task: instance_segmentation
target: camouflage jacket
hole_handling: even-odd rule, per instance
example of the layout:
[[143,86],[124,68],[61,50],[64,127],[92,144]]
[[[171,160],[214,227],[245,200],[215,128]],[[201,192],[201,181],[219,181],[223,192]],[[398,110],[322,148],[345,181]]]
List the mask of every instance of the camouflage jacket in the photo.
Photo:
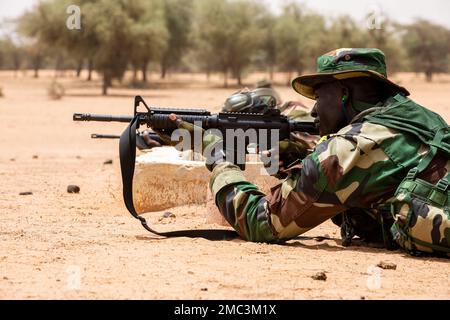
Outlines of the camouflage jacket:
[[[272,188],[269,195],[265,195],[253,184],[247,181],[238,167],[226,162],[218,164],[214,169],[210,184],[217,206],[225,218],[245,240],[260,242],[275,242],[292,238],[311,229],[332,217],[351,208],[361,208],[378,215],[385,204],[394,194],[396,189],[410,168],[415,167],[429,148],[410,134],[391,129],[382,125],[363,121],[350,124],[317,145],[314,151],[302,161],[302,165],[292,170],[287,178]],[[436,182],[450,171],[450,162],[446,157],[438,155],[423,173],[421,178],[432,183]]]

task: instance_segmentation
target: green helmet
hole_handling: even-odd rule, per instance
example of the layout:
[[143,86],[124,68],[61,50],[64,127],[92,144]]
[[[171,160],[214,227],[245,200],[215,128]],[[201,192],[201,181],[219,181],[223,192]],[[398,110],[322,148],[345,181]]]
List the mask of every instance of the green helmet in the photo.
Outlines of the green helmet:
[[222,108],[222,112],[238,112],[257,113],[268,108],[275,108],[281,103],[281,99],[278,93],[274,89],[265,87],[263,88],[257,88],[250,91],[244,90],[239,91],[233,94],[227,98]]

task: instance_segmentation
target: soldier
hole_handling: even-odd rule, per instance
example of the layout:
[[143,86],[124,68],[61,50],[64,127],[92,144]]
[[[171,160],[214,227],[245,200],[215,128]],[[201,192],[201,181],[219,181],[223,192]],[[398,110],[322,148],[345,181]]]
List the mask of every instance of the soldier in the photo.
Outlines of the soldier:
[[[287,168],[281,165],[280,170],[287,175],[280,184],[274,187],[269,195],[265,195],[254,185],[247,181],[238,167],[226,161],[223,150],[213,154],[207,166],[212,172],[210,187],[220,212],[244,240],[260,242],[278,242],[293,238],[344,212],[355,212],[354,218],[346,219],[351,228],[357,229],[358,222],[362,222],[358,229],[351,232],[382,238],[389,249],[395,247],[393,239],[408,251],[433,251],[450,252],[450,225],[447,190],[450,170],[448,125],[436,114],[410,100],[408,91],[387,78],[384,53],[377,49],[339,49],[318,57],[316,74],[300,76],[292,81],[294,90],[304,96],[316,100],[312,113],[322,138],[313,152],[309,154],[296,145],[301,164]],[[208,136],[204,139],[205,149],[217,145],[219,141]],[[294,150],[280,147],[280,160],[283,165],[284,150]],[[420,191],[425,195],[419,199],[417,195]]]
[[[226,150],[221,149],[220,137],[205,135],[203,146],[210,155],[206,166],[212,172],[210,187],[220,212],[241,237],[249,241],[274,243],[291,239],[344,212],[349,213],[350,218],[340,220],[348,225],[349,239],[355,234],[364,234],[368,237],[382,238],[387,248],[395,248],[395,242],[412,253],[431,252],[450,254],[450,196],[448,189],[450,178],[450,129],[447,123],[438,115],[408,99],[409,91],[387,79],[384,53],[377,49],[338,49],[317,58],[317,74],[300,76],[292,81],[295,92],[317,101],[311,113],[322,137],[313,152],[309,153],[299,144],[289,142],[280,148],[280,170],[286,177],[266,195],[255,186],[247,181],[239,168],[226,160]],[[285,162],[285,151],[297,153],[300,163],[288,167]],[[186,124],[175,117],[178,124],[182,127]]]

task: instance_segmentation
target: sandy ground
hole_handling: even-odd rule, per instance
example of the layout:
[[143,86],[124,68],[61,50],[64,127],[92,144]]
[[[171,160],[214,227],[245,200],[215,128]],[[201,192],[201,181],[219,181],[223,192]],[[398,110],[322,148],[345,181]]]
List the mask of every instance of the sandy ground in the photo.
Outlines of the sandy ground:
[[[335,240],[293,240],[284,245],[251,244],[240,240],[220,241],[181,238],[171,239],[154,239],[128,214],[116,192],[119,185],[118,142],[90,140],[90,133],[121,133],[124,124],[107,124],[101,125],[72,122],[72,112],[131,114],[134,94],[142,94],[150,104],[165,106],[205,107],[216,112],[221,102],[236,89],[220,89],[221,80],[215,77],[207,87],[204,76],[181,76],[157,83],[149,90],[112,89],[109,97],[101,97],[98,81],[88,84],[72,77],[60,80],[67,88],[67,95],[61,100],[55,101],[48,98],[46,89],[53,73],[46,73],[38,80],[21,74],[16,78],[4,71],[0,76],[0,82],[4,95],[0,100],[0,299],[11,299],[274,299],[450,299],[450,266],[448,260],[436,258],[413,258],[402,252],[356,246],[345,248],[340,245],[339,231],[332,223],[326,223],[309,232],[308,236],[329,236]],[[413,98],[450,119],[450,77],[437,77],[434,84],[425,84],[421,77],[403,74],[398,80],[411,90]],[[205,222],[205,206],[187,206],[171,209],[177,218],[161,219],[162,211],[145,215],[160,231],[186,228],[217,228]],[[279,86],[280,93],[284,99],[299,98],[290,88]],[[381,261],[396,263],[396,270],[386,270],[375,267]],[[69,184],[80,185],[80,194],[67,194],[66,189]],[[326,281],[315,281],[310,277],[321,271],[326,272]],[[108,159],[114,160],[112,165],[103,164]],[[18,194],[22,192],[32,192],[31,196]]]

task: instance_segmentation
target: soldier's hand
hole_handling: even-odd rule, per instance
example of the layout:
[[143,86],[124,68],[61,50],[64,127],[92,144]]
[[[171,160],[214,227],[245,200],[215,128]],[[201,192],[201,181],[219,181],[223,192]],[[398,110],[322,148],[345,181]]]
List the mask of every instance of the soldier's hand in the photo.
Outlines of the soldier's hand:
[[[141,134],[137,136],[137,145],[139,149],[151,149],[155,147],[160,147],[162,146],[161,143],[151,138],[150,133],[150,131],[146,130],[144,130]],[[142,144],[140,140],[139,142],[140,137],[143,141],[143,143]]]
[[287,139],[280,141],[279,146],[278,153],[273,149],[264,152],[264,155],[272,158],[272,161],[265,163],[266,168],[270,168],[271,163],[273,163],[273,160],[278,160],[279,166],[279,170],[275,173],[268,172],[273,176],[280,179],[284,179],[288,175],[288,171],[293,167],[301,163],[301,162],[311,151],[311,144],[303,139],[301,135],[297,135],[296,133],[291,133],[291,139]]
[[[195,150],[194,149],[195,144],[200,142],[194,141],[194,137],[198,136],[202,138],[201,144],[202,154],[209,145],[214,144],[223,139],[213,134],[206,134],[204,129],[193,124],[182,120],[178,118],[176,114],[170,114],[168,118],[176,123],[178,129],[183,129],[188,131],[190,135],[191,139],[191,150]],[[195,135],[194,132],[197,130],[199,134]],[[177,141],[171,143],[176,144],[179,142]]]
[[201,133],[200,137],[202,138],[201,145],[201,150],[202,154],[206,159],[206,166],[208,170],[212,171],[216,164],[224,160],[225,154],[223,151],[223,142],[222,137],[212,134],[205,134],[205,130],[191,123],[182,120],[177,117],[176,114],[170,114],[169,117],[170,120],[174,121],[179,129],[184,129],[190,132],[191,140],[191,150],[195,150],[194,145],[199,142],[193,141],[196,136],[194,133],[197,129]]

